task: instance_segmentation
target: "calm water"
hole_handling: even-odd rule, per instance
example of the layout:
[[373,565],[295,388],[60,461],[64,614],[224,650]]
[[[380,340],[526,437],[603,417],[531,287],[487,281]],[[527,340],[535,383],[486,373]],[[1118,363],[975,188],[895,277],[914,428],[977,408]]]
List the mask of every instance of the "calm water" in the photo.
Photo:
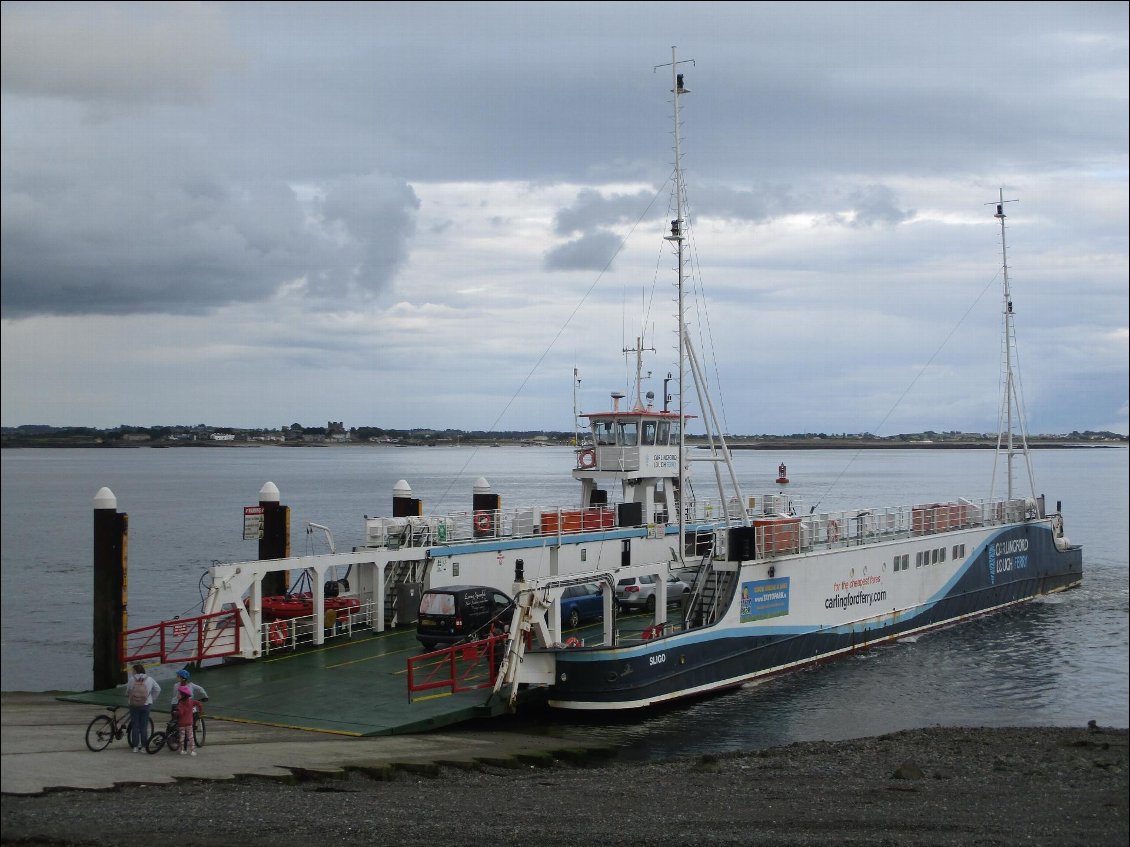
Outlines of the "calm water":
[[[484,475],[507,506],[573,504],[578,486],[570,477],[571,451],[563,448],[264,448],[241,449],[3,450],[2,460],[2,690],[86,690],[91,684],[92,497],[102,485],[110,487],[130,519],[129,569],[131,625],[138,626],[199,609],[201,573],[213,562],[255,558],[257,543],[241,539],[243,506],[256,504],[262,483],[273,480],[292,511],[293,552],[325,552],[324,537],[303,532],[306,520],[330,526],[342,551],[361,542],[364,515],[389,514],[395,481],[406,478],[428,513],[469,509],[474,479]],[[1069,538],[1084,545],[1084,587],[1013,611],[671,710],[614,721],[562,720],[560,715],[543,731],[629,741],[634,756],[716,751],[820,738],[841,739],[927,725],[1080,725],[1093,718],[1106,725],[1127,726],[1130,643],[1127,531],[1129,450],[1118,448],[1034,451],[1038,491],[1047,494],[1049,507],[1062,499]],[[787,463],[791,494],[822,509],[898,505],[964,496],[987,497],[992,468],[992,451],[739,451],[734,456],[748,494],[772,490],[778,462]],[[710,496],[703,470],[698,470],[699,495]]]

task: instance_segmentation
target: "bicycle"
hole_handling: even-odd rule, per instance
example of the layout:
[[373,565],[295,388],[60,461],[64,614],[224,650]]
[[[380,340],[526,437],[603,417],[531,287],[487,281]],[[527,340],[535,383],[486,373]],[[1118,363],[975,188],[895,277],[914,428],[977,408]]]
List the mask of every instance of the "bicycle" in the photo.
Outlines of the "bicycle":
[[[180,741],[179,726],[175,718],[170,718],[163,731],[152,733],[146,746],[147,753],[155,754],[163,748],[167,749],[171,752],[178,752],[180,748]],[[194,715],[193,730],[193,739],[196,747],[202,747],[205,743],[207,731],[204,717],[198,713]]]
[[[118,715],[119,706],[110,706],[106,708],[110,715],[98,715],[90,723],[87,728],[85,738],[86,745],[91,751],[96,752],[103,750],[113,741],[127,737],[130,729],[130,714],[128,710],[122,715]],[[154,734],[154,724],[151,716],[149,722],[149,733],[151,739]]]

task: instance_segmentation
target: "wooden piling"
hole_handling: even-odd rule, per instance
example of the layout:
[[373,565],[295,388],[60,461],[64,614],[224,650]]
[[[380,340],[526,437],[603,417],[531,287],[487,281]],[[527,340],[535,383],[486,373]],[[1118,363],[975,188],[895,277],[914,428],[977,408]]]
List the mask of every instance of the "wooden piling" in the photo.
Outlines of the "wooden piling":
[[117,501],[111,490],[104,486],[94,497],[93,529],[93,691],[112,688],[126,681],[127,675],[122,659],[122,639],[127,627],[128,609],[128,515],[117,511]]
[[[259,504],[263,509],[263,534],[259,541],[259,560],[266,560],[287,558],[291,557],[290,520],[290,508],[280,504],[280,492],[273,482],[268,482],[261,488]],[[275,572],[265,575],[262,581],[262,596],[271,596],[285,594],[289,585],[289,574],[285,572]]]

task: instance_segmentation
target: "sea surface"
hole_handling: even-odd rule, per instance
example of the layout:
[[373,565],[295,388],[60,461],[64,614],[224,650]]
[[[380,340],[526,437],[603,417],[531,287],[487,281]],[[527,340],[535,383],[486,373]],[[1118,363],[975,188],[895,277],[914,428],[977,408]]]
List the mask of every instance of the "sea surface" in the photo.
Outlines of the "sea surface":
[[[202,573],[214,562],[254,559],[258,544],[241,539],[243,507],[257,504],[263,483],[275,482],[291,515],[294,554],[327,552],[324,532],[306,533],[306,521],[328,526],[340,551],[361,543],[364,515],[390,515],[393,485],[406,479],[428,514],[470,510],[474,481],[483,476],[507,506],[573,506],[580,486],[571,477],[572,451],[556,447],[396,447],[342,446],[317,448],[9,449],[0,452],[2,475],[0,570],[2,581],[2,691],[88,690],[92,682],[92,512],[95,493],[108,486],[129,518],[129,624],[135,627],[199,611]],[[1081,726],[1091,719],[1108,726],[1128,727],[1130,637],[1128,571],[1128,449],[1123,447],[1033,450],[1036,493],[1046,493],[1049,509],[1062,500],[1067,536],[1084,546],[1083,587],[996,615],[678,707],[617,718],[553,714],[520,727],[624,745],[623,756],[644,758],[763,747],[803,740],[843,740],[927,725]],[[786,463],[796,510],[891,506],[990,496],[993,450],[735,451],[734,459],[745,494],[773,492],[778,463]],[[698,496],[712,496],[707,467],[695,470]]]

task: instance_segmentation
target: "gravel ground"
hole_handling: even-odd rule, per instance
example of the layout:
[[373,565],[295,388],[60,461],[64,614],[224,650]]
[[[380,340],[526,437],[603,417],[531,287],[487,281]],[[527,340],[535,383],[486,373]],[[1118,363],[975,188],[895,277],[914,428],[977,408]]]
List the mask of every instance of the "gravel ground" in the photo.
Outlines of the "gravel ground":
[[138,847],[169,839],[180,847],[239,845],[246,847],[305,843],[332,845],[467,845],[490,844],[586,845],[721,844],[802,845],[1126,845],[1128,841],[1128,738],[1126,729],[967,729],[933,728],[851,741],[800,743],[768,750],[681,759],[657,764],[569,763],[420,767],[382,774],[348,771],[339,778],[298,774],[290,781],[181,782],[173,786],[130,786],[108,791],[60,791],[34,796],[5,795],[2,799],[2,844]]

